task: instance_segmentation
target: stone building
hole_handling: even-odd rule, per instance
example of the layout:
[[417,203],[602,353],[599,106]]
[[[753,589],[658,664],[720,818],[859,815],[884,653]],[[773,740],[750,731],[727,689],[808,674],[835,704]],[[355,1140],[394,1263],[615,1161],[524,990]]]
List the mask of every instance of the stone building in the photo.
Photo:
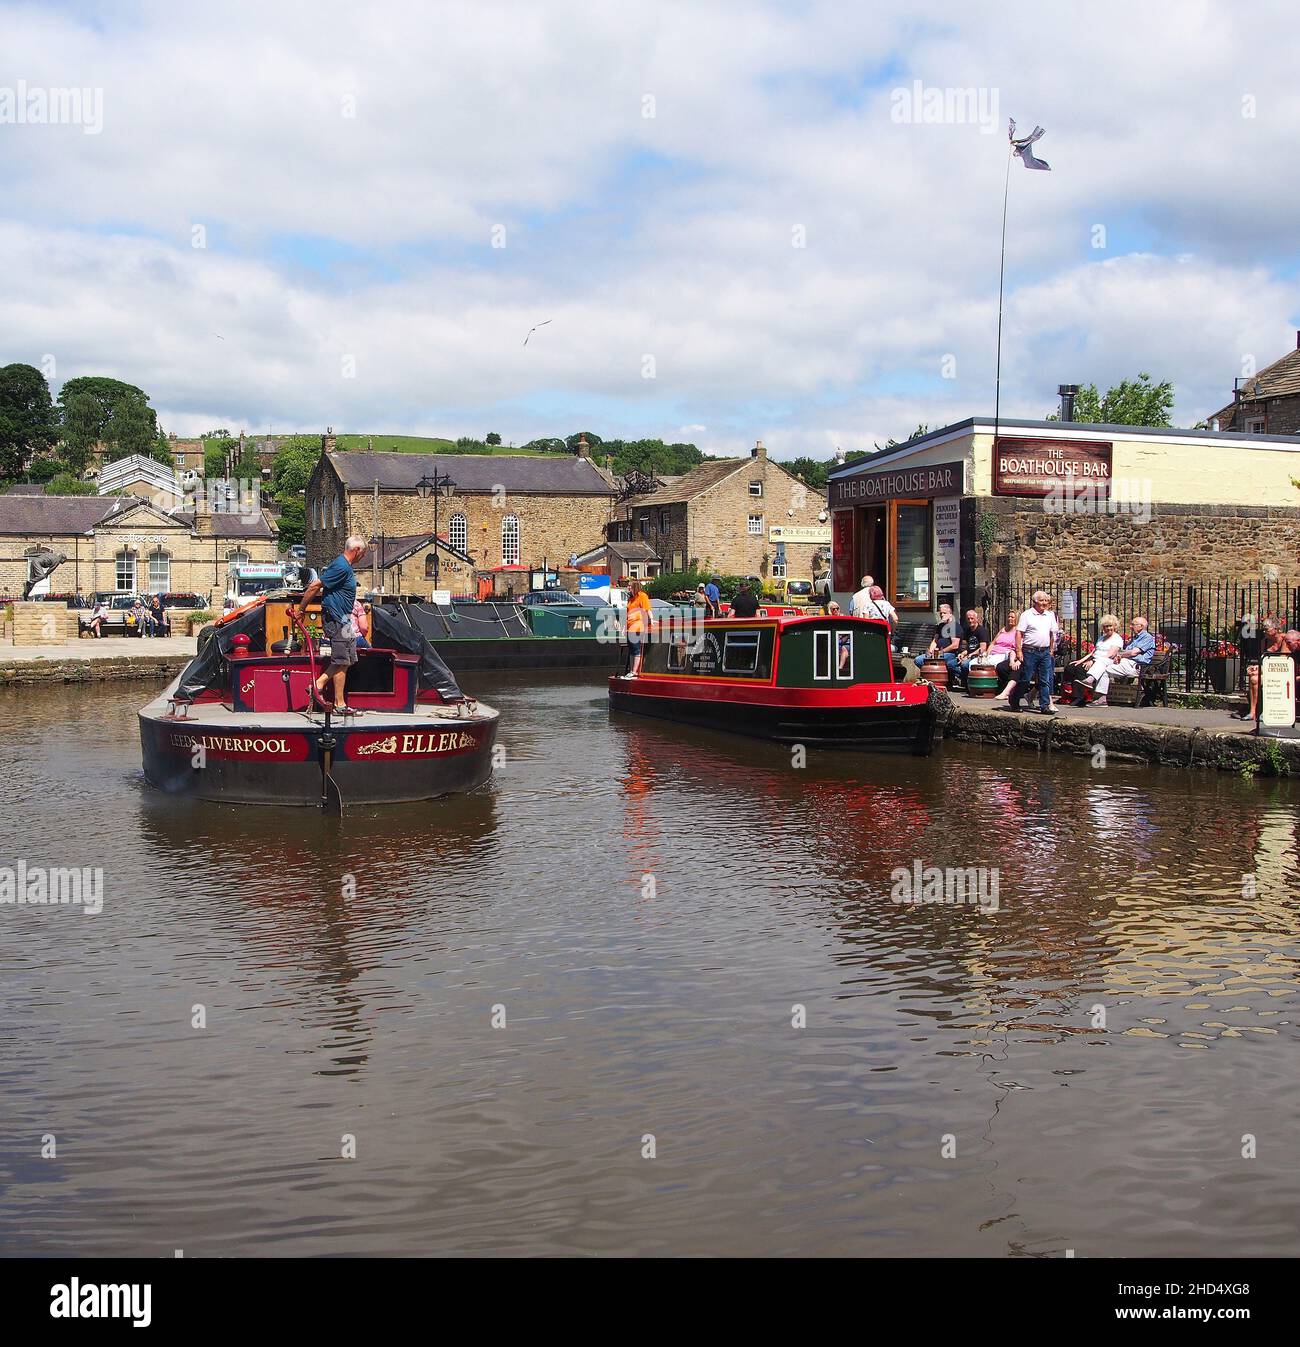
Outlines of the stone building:
[[1296,331],[1296,349],[1253,376],[1240,378],[1236,382],[1233,402],[1208,418],[1209,427],[1224,432],[1276,435],[1300,435],[1300,331]]
[[1055,591],[1093,581],[1212,581],[1300,585],[1300,492],[1291,481],[1300,476],[1300,437],[1027,420],[1000,420],[995,453],[993,418],[976,417],[933,431],[895,448],[843,465],[830,473],[830,504],[834,542],[832,592],[843,603],[866,572],[873,575],[902,614],[919,620],[943,600],[965,607],[1011,586],[1042,584]]
[[631,565],[644,568],[644,575],[688,569],[712,570],[722,574],[758,575],[765,579],[812,577],[814,557],[831,545],[825,495],[809,487],[769,455],[761,440],[746,458],[705,462],[672,483],[628,502],[627,519],[614,521],[606,535],[614,553],[633,544]]
[[[612,512],[616,493],[613,481],[585,455],[438,455],[419,453],[335,451],[329,435],[306,489],[306,545],[309,564],[319,568],[337,555],[349,533],[374,539],[423,537],[435,532],[435,499],[420,497],[419,483],[436,473],[452,481],[437,503],[437,530],[451,550],[450,564],[487,570],[501,565],[563,564],[601,537]],[[472,577],[454,571],[443,575],[443,587],[469,593]],[[420,555],[404,559],[404,575],[425,562]]]
[[219,611],[227,586],[229,564],[241,561],[275,561],[278,553],[274,530],[263,514],[168,513],[150,502],[130,496],[92,497],[7,494],[0,496],[0,598],[19,598],[31,574],[28,557],[44,549],[62,552],[67,559],[50,577],[52,593],[139,592],[191,592],[200,594]]

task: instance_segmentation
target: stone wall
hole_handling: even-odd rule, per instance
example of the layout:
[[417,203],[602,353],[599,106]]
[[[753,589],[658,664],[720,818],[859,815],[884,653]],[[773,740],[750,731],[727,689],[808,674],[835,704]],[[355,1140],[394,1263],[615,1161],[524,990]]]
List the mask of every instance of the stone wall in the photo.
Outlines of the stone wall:
[[[500,498],[488,493],[463,494],[455,492],[438,503],[438,528],[445,539],[453,514],[465,514],[467,549],[479,569],[502,564],[502,522],[510,514],[519,520],[519,561],[525,566],[565,563],[571,554],[585,552],[603,541],[605,525],[612,516],[612,495],[581,496],[509,493]],[[378,526],[375,519],[373,491],[355,490],[340,498],[340,525],[333,526],[333,504],[342,487],[333,471],[318,463],[307,488],[307,547],[309,564],[319,568],[339,553],[348,534],[356,533],[368,538],[382,534],[390,538],[434,531],[434,501],[421,499],[415,492],[380,491]],[[403,563],[403,574],[408,578],[416,574],[415,559]],[[328,526],[322,528],[313,525],[323,507]],[[423,585],[423,553],[418,561],[419,584]]]
[[[633,541],[643,541],[655,549],[666,571],[673,566],[674,552],[682,553],[688,567],[728,574],[771,576],[777,545],[769,541],[769,530],[774,524],[829,527],[819,516],[826,508],[825,496],[808,487],[764,453],[749,459],[745,465],[687,502],[664,505],[632,505]],[[812,578],[812,557],[822,548],[815,544],[786,543],[787,576]],[[748,518],[754,514],[764,517],[760,535],[748,533]],[[762,482],[763,496],[750,495],[750,482]],[[643,532],[640,521],[643,515],[648,523]]]
[[148,554],[160,545],[170,558],[170,591],[198,593],[219,610],[227,588],[228,558],[237,550],[245,551],[253,562],[275,562],[278,554],[275,540],[197,537],[185,527],[132,529],[129,524],[118,530],[100,529],[92,536],[7,536],[0,540],[0,596],[20,597],[29,575],[24,555],[30,550],[45,548],[63,552],[67,559],[51,576],[52,593],[91,593],[116,590],[116,554],[125,547],[135,553],[137,589],[148,589]]
[[995,541],[985,563],[983,547],[975,549],[981,579],[999,571],[1014,584],[1042,582],[1059,586],[1092,581],[1220,580],[1243,582],[1273,580],[1290,585],[1300,584],[1300,507],[1152,505],[1150,521],[1144,523],[1130,515],[1053,515],[1023,499],[983,498],[976,500],[976,519],[991,514],[996,521]]

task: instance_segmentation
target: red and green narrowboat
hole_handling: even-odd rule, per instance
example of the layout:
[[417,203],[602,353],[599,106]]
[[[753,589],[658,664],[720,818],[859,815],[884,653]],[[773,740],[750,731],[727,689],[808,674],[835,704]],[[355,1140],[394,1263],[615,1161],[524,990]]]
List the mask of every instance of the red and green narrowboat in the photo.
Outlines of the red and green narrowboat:
[[617,676],[609,678],[610,709],[724,729],[790,744],[899,751],[928,756],[935,740],[937,716],[929,684],[904,682],[895,677],[887,624],[874,620],[828,616],[785,616],[701,621],[682,629],[657,631],[646,645],[642,669],[638,677]]

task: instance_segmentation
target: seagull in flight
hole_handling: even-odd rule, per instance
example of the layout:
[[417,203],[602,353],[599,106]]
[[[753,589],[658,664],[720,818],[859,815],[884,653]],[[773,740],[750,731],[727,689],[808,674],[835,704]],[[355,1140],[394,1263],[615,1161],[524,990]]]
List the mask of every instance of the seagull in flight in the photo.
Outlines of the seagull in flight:
[[1031,169],[1050,170],[1050,165],[1034,155],[1030,147],[1045,134],[1045,129],[1036,125],[1033,131],[1027,136],[1017,138],[1015,132],[1015,120],[1009,119],[1009,139],[1015,154],[1020,157],[1025,167]]
[[547,319],[537,324],[532,328],[529,331],[525,338],[523,345],[526,347],[529,339],[533,333],[541,327],[550,323],[554,320]]

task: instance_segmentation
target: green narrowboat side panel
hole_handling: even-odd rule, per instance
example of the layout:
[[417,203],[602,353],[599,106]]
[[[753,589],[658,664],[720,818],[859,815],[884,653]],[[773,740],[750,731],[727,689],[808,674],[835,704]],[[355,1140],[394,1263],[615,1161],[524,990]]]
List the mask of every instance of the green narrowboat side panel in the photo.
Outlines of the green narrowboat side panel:
[[862,627],[856,624],[839,624],[833,617],[823,621],[802,623],[783,628],[777,685],[789,687],[847,686],[856,683],[889,683],[893,677],[888,641],[883,628]]
[[597,637],[600,627],[600,611],[584,605],[532,605],[525,608],[528,622],[534,635],[541,637]]

